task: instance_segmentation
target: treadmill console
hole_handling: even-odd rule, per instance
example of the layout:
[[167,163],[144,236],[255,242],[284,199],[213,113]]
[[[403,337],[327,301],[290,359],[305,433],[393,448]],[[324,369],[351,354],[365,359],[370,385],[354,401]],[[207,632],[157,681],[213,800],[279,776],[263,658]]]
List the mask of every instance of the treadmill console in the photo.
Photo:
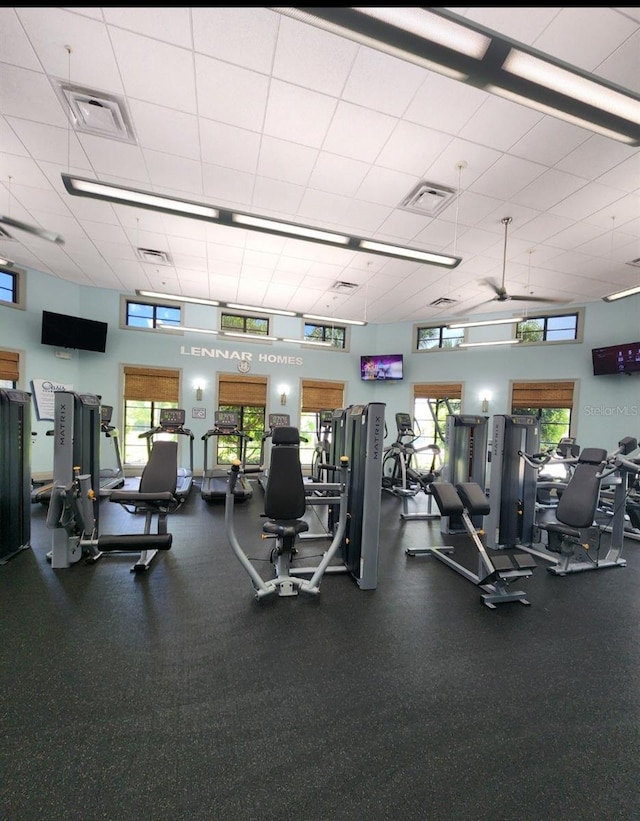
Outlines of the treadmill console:
[[186,417],[184,409],[167,409],[165,408],[160,410],[160,414],[159,423],[160,427],[169,429],[170,428],[182,427],[184,425]]
[[214,419],[216,431],[226,434],[228,434],[237,430],[238,419],[238,415],[234,412],[216,411],[214,415]]
[[268,426],[271,430],[276,427],[282,427],[290,425],[290,415],[282,413],[273,413],[268,415]]

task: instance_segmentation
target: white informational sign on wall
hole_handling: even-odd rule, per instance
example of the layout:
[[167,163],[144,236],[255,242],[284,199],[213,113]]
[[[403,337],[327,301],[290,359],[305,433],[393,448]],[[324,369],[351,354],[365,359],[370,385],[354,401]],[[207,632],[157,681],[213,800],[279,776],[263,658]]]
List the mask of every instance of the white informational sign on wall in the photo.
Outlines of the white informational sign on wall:
[[31,382],[32,395],[34,400],[37,419],[40,421],[54,421],[55,400],[54,395],[56,391],[73,391],[73,384],[56,382],[50,380],[36,379]]

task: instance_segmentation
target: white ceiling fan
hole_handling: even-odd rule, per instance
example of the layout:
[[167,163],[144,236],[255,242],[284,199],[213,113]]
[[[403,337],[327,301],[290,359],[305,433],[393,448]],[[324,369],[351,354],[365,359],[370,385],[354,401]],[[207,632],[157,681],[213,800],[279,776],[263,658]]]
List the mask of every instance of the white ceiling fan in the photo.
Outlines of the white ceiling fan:
[[507,248],[507,242],[508,226],[512,221],[512,217],[504,217],[501,221],[505,228],[504,240],[503,261],[502,277],[500,285],[493,279],[486,279],[482,282],[492,288],[495,293],[494,297],[479,304],[485,304],[491,302],[524,301],[542,303],[562,303],[564,300],[540,297],[530,294],[509,294],[506,290],[505,283]]

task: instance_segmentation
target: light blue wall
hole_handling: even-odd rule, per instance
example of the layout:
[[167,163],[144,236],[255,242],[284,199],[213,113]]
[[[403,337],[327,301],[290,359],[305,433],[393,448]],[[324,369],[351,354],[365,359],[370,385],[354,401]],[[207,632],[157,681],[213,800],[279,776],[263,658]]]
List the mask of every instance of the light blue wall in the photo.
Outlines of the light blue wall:
[[[250,358],[250,373],[268,376],[268,412],[290,412],[293,425],[299,423],[300,385],[303,378],[343,380],[348,384],[344,404],[385,402],[387,420],[393,420],[396,411],[412,412],[412,384],[420,381],[463,383],[463,413],[481,413],[481,391],[491,391],[489,415],[509,412],[510,383],[514,380],[573,379],[579,382],[573,432],[581,445],[611,448],[626,434],[640,439],[640,376],[592,376],[591,348],[640,340],[640,296],[609,304],[599,301],[585,305],[585,327],[583,343],[518,347],[512,346],[417,353],[412,352],[414,323],[401,323],[351,328],[350,352],[315,350],[289,343],[223,342],[215,336],[189,333],[178,335],[119,329],[120,294],[113,291],[79,286],[30,270],[26,279],[26,311],[0,305],[0,347],[21,351],[21,388],[28,391],[33,378],[72,384],[76,391],[100,394],[104,403],[114,405],[113,424],[121,428],[123,366],[127,364],[178,368],[181,372],[181,404],[187,411],[187,425],[195,434],[195,469],[202,468],[201,435],[213,425],[213,412],[217,405],[215,390],[217,372],[237,373],[240,360]],[[42,309],[106,321],[109,325],[106,354],[74,350],[69,360],[56,358],[54,348],[39,344]],[[403,353],[405,358],[405,380],[397,383],[361,383],[359,376],[360,354]],[[33,473],[51,471],[52,441],[44,435],[53,423],[36,420],[34,412],[32,428],[37,432],[32,449]],[[216,309],[186,304],[184,324],[196,327],[216,327]],[[273,335],[300,337],[302,330],[300,318],[273,317]],[[468,341],[506,338],[511,332],[509,325],[470,329]],[[278,386],[283,382],[291,387],[286,409],[281,406]],[[194,381],[205,381],[204,400],[196,403]],[[191,419],[191,411],[195,406],[206,406],[206,420]],[[219,352],[218,357],[202,356],[202,348]]]

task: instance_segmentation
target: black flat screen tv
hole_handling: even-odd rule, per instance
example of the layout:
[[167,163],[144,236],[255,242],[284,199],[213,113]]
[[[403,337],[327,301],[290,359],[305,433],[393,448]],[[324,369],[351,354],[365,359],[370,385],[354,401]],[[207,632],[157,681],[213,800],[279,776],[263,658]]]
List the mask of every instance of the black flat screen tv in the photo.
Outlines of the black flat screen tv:
[[640,341],[636,342],[596,348],[592,349],[593,375],[605,375],[621,373],[628,374],[640,372]]
[[61,314],[42,310],[41,344],[105,353],[106,349],[106,343],[108,323],[69,315]]
[[361,356],[360,371],[362,381],[395,381],[403,379],[403,354],[388,354],[384,355]]

